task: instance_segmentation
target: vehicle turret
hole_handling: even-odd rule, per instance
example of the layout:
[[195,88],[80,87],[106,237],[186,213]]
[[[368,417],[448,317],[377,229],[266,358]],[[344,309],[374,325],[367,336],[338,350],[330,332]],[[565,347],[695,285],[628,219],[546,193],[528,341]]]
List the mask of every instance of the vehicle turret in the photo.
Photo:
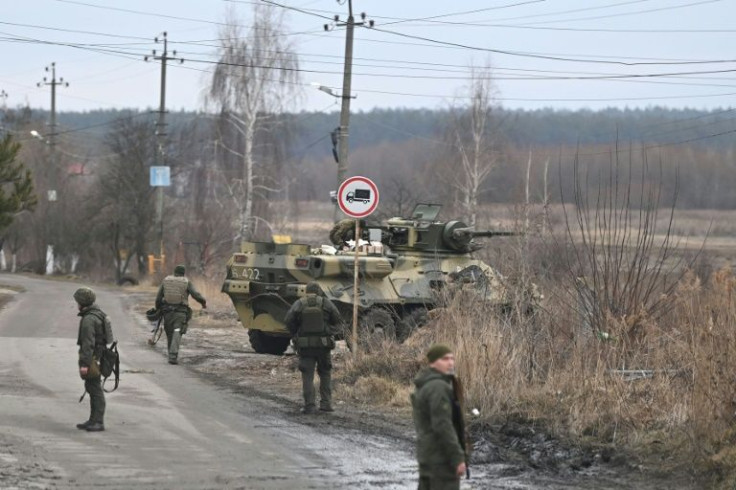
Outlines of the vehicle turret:
[[473,239],[479,237],[511,236],[516,234],[510,231],[496,231],[492,230],[478,231],[461,221],[454,220],[445,222],[435,220],[442,206],[430,204],[418,204],[411,219],[401,218],[391,218],[379,226],[382,232],[382,242],[391,249],[399,253],[404,252],[466,254],[483,247]]
[[329,236],[333,246],[312,247],[306,244],[284,244],[244,242],[240,251],[230,258],[222,291],[231,298],[243,326],[248,328],[251,344],[256,352],[282,354],[289,345],[289,333],[283,322],[287,309],[304,294],[307,282],[315,281],[319,284],[322,294],[336,305],[343,317],[345,327],[336,337],[349,340],[353,306],[357,303],[359,311],[359,338],[369,343],[386,339],[404,340],[416,328],[427,322],[428,310],[442,306],[458,292],[475,294],[489,304],[506,310],[511,302],[504,278],[492,267],[470,254],[481,247],[475,238],[513,235],[508,231],[476,230],[460,220],[437,221],[441,205],[419,204],[410,217],[394,217],[378,224],[361,223],[362,235],[358,245],[359,290],[356,296],[353,290],[355,261],[354,220],[342,220],[335,224]]

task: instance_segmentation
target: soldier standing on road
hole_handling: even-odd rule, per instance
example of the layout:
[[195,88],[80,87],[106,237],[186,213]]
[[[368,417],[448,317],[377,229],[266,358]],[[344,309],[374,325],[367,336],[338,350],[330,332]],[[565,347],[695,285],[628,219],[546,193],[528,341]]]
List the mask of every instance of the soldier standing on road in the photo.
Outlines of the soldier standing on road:
[[174,275],[167,276],[159,288],[155,303],[156,309],[160,309],[163,313],[164,325],[168,346],[168,363],[173,364],[178,364],[178,354],[181,337],[187,332],[188,322],[191,318],[191,309],[188,305],[189,294],[206,309],[206,300],[196,289],[185,275],[185,265],[177,265],[174,270]]
[[461,476],[467,472],[463,413],[459,401],[459,395],[454,388],[454,356],[451,349],[445,345],[437,344],[431,347],[427,353],[429,367],[419,373],[415,380],[416,391],[411,395],[414,422],[417,434],[417,457],[419,465],[419,490],[459,490]]
[[85,422],[77,425],[78,429],[93,432],[104,431],[104,416],[106,405],[99,366],[99,359],[106,346],[104,321],[105,315],[95,303],[96,295],[92,289],[84,287],[78,289],[73,296],[78,306],[80,319],[77,344],[79,348],[79,375],[85,382],[85,392],[89,394],[90,402],[90,418]]
[[299,369],[302,374],[304,405],[301,413],[308,414],[316,413],[314,381],[315,365],[320,379],[320,411],[333,412],[331,400],[331,372],[332,368],[331,351],[335,346],[334,335],[338,326],[341,322],[339,311],[329,299],[319,296],[320,288],[316,282],[309,282],[306,287],[306,297],[301,298],[294,303],[286,314],[285,322],[291,334],[295,338],[294,342],[299,359]]

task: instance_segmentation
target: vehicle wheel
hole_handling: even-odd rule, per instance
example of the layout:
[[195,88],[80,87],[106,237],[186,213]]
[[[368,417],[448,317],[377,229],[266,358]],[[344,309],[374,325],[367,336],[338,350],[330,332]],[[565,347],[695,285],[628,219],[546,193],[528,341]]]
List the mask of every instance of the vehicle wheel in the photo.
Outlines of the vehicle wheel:
[[290,339],[286,337],[281,337],[269,335],[259,330],[249,330],[248,333],[250,343],[255,352],[261,354],[283,355],[289,345]]
[[[360,314],[358,321],[359,333],[358,331],[359,344],[364,351],[369,352],[376,350],[386,341],[396,341],[396,326],[394,317],[390,311],[382,308],[372,308]],[[352,332],[349,326],[346,336],[346,344],[352,351]]]
[[413,332],[427,323],[428,319],[428,312],[427,308],[421,306],[405,310],[402,318],[397,325],[397,338],[399,342],[403,342],[410,337]]

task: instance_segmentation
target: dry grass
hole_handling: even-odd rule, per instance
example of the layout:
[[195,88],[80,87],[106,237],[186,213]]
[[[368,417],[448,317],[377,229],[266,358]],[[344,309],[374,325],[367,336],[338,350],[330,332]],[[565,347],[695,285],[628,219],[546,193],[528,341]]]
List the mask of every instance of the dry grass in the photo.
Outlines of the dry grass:
[[221,292],[223,280],[219,278],[212,279],[200,278],[192,278],[192,280],[199,292],[206,298],[208,309],[215,312],[224,312],[233,310],[232,302],[227,295]]
[[[546,304],[547,314],[519,324],[485,310],[482,306],[460,300],[440,312],[431,323],[402,344],[350,361],[346,382],[354,381],[354,391],[379,402],[394,399],[396,390],[409,388],[408,380],[422,365],[422,352],[433,342],[447,343],[455,348],[458,375],[463,379],[469,407],[479,408],[484,420],[499,422],[522,419],[544,427],[555,435],[577,442],[617,445],[643,457],[674,465],[696,461],[698,469],[722,476],[722,485],[736,481],[736,362],[736,277],[728,269],[714,273],[705,285],[693,274],[688,274],[677,289],[675,307],[658,323],[641,316],[634,318],[608,318],[607,327],[610,338],[605,341],[579,328],[571,311],[561,304]],[[635,370],[645,370],[643,376]]]
[[[732,488],[736,482],[736,391],[736,354],[736,279],[728,267],[718,270],[711,266],[708,274],[689,273],[678,285],[668,313],[654,320],[636,311],[623,318],[607,312],[603,330],[610,337],[604,340],[582,327],[578,314],[564,300],[566,287],[557,267],[550,269],[543,279],[546,299],[541,316],[514,321],[488,310],[482,305],[462,297],[433,317],[432,323],[417,332],[403,345],[388,344],[356,358],[348,355],[340,363],[336,395],[359,403],[380,405],[407,409],[413,378],[424,363],[423,353],[432,342],[445,342],[456,350],[458,374],[466,386],[468,406],[480,409],[483,421],[526,420],[572,442],[613,445],[639,455],[644,460],[689,467],[694,459],[697,468],[719,477],[722,488]],[[679,213],[674,235],[689,235],[698,248],[713,222],[706,249],[713,254],[707,259],[717,267],[732,262],[736,228],[730,212],[686,211]],[[219,293],[220,281],[203,284],[194,280],[214,310],[232,311],[228,297]],[[513,228],[513,212],[499,206],[485,208],[485,215],[494,217],[486,226]],[[490,261],[515,267],[513,258]],[[551,222],[559,222],[559,209],[553,208]],[[544,259],[545,267],[560,257],[551,256]],[[533,271],[538,257],[527,257]],[[645,377],[631,372],[644,369]],[[301,224],[312,223],[305,215]]]

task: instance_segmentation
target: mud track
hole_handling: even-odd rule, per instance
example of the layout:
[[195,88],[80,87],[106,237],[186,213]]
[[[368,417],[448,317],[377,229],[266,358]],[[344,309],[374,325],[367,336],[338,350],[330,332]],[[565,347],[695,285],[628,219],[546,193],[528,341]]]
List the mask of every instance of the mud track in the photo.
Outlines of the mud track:
[[[301,406],[301,385],[295,357],[289,350],[285,356],[257,355],[250,347],[246,331],[239,323],[234,312],[209,312],[193,319],[180,351],[180,365],[221,388],[248,399],[274,418],[274,429],[299,431],[304,426],[325,434],[328,445],[330,438],[345,439],[358,446],[365,444],[375,445],[377,440],[384,440],[395,449],[405,452],[408,460],[414,457],[414,433],[408,405],[400,408],[362,404],[345,397],[335,397],[335,413],[305,416],[298,413]],[[706,488],[705,482],[694,479],[686,467],[675,473],[660,473],[657,467],[644,465],[610,447],[596,449],[573,447],[555,439],[522,421],[508,421],[499,425],[475,423],[471,429],[474,448],[471,464],[471,479],[462,482],[463,489],[607,489],[680,490]],[[387,474],[385,482],[379,477],[370,483],[375,488],[412,488],[416,475],[414,467],[380,459],[380,445],[373,448],[376,453],[376,475]],[[152,295],[137,292],[129,295],[126,301],[132,313],[138,317],[144,336],[150,327],[142,313],[150,306]],[[349,352],[338,348],[334,354],[335,373],[333,377],[340,383],[339,368]],[[155,348],[165,360],[165,335]],[[407,486],[395,487],[396,478],[407,482]]]

